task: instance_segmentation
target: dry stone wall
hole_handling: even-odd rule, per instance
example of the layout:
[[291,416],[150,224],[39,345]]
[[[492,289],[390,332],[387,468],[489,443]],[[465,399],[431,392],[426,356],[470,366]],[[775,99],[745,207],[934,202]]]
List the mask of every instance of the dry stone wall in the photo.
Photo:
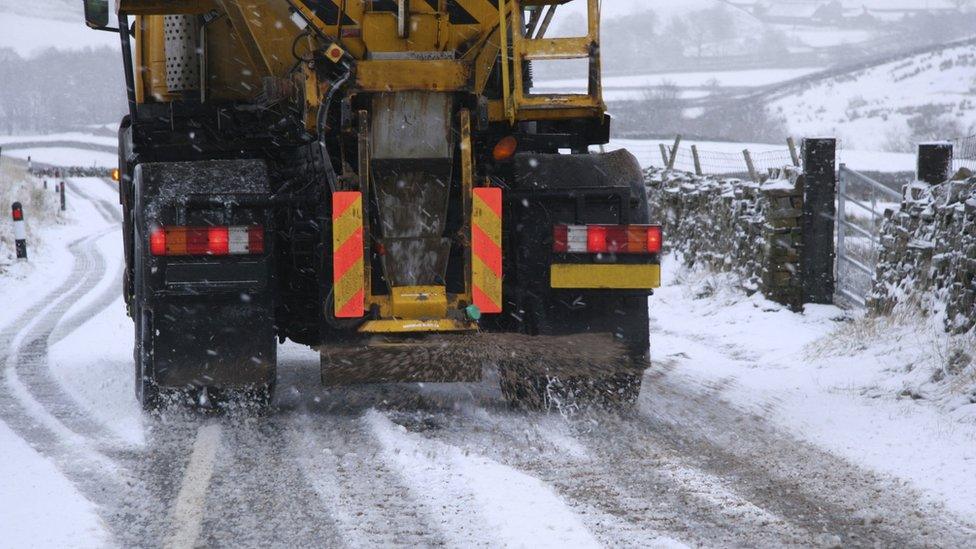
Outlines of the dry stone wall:
[[900,303],[916,304],[934,315],[944,311],[946,331],[963,334],[976,327],[976,178],[970,172],[961,172],[953,180],[934,186],[916,182],[905,187],[905,196],[899,211],[887,210],[882,227],[882,248],[870,304],[876,313],[887,313]]
[[773,170],[766,182],[758,183],[736,179],[719,179],[697,176],[684,172],[651,169],[644,173],[653,216],[662,222],[667,250],[680,251],[683,259],[688,266],[701,265],[711,269],[738,273],[747,291],[760,291],[768,298],[796,309],[802,308],[802,286],[799,263],[802,244],[801,223],[803,204],[802,177],[795,169]]

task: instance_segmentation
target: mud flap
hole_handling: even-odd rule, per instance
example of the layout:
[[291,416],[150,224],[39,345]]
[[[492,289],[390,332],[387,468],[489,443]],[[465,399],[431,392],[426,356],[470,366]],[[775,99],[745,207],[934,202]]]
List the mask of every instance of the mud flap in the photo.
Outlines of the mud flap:
[[157,304],[154,314],[155,324],[155,381],[164,387],[198,387],[243,388],[269,384],[274,382],[277,348],[273,324],[273,310],[268,306],[253,302],[243,303],[216,303],[198,299],[191,301],[167,301]]

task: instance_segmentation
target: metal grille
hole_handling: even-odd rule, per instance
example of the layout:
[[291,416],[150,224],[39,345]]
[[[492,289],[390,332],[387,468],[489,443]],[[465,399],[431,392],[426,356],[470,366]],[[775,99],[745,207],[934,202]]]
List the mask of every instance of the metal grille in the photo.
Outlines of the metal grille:
[[200,89],[200,56],[198,52],[197,39],[199,33],[197,19],[194,15],[166,15],[164,19],[164,31],[166,62],[166,81],[169,92],[180,92]]

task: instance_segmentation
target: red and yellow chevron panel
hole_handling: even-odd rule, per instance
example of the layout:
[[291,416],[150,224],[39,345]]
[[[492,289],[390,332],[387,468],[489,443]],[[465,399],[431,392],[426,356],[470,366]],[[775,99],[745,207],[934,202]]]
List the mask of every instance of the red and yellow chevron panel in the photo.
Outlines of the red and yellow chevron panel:
[[333,244],[333,289],[335,312],[336,318],[359,318],[365,315],[364,224],[362,192],[336,192],[332,194]]
[[471,236],[472,246],[472,302],[484,313],[502,313],[502,192],[500,188],[479,187],[473,189]]

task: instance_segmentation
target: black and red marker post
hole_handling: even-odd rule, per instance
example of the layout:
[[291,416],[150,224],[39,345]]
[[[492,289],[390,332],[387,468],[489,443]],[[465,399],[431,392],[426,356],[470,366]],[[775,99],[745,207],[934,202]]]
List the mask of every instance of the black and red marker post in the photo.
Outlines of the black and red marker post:
[[13,202],[12,207],[13,226],[15,241],[16,253],[17,259],[27,259],[26,230],[22,206],[20,202]]

